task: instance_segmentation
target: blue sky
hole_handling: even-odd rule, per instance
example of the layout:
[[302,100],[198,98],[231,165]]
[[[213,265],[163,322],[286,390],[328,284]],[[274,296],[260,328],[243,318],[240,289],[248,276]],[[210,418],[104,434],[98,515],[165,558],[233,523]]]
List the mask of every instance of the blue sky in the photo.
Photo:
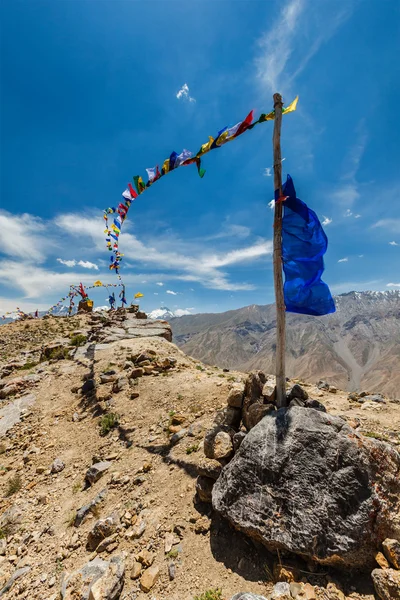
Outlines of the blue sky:
[[[45,309],[67,293],[69,284],[91,284],[97,279],[116,283],[116,275],[108,270],[109,255],[104,242],[102,210],[117,203],[130,178],[162,162],[173,151],[194,150],[224,126],[238,123],[253,107],[257,116],[272,109],[272,93],[279,90],[287,103],[299,94],[298,111],[283,118],[282,149],[284,174],[292,174],[298,194],[319,215],[329,239],[324,278],[333,291],[398,289],[400,285],[400,174],[399,170],[400,6],[397,0],[329,1],[322,0],[184,1],[5,0],[1,5],[1,92],[0,313],[20,306],[23,310]],[[273,301],[271,243],[273,214],[268,205],[273,195],[271,121],[204,157],[205,177],[200,179],[194,166],[179,169],[156,183],[133,203],[119,240],[125,256],[121,272],[127,286],[129,301],[138,290],[145,295],[141,305],[148,311],[163,305],[194,312],[217,311]],[[104,304],[106,295],[102,289],[93,295],[96,304]]]

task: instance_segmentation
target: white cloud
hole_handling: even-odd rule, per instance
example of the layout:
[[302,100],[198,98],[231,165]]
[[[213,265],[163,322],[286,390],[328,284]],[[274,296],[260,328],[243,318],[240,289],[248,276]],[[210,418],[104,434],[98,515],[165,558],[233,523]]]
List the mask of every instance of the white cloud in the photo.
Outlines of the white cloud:
[[96,264],[89,261],[84,261],[80,260],[78,261],[71,259],[73,260],[64,260],[60,258],[55,259],[60,263],[66,266],[71,268],[77,266],[77,265],[87,269],[91,269],[98,270],[98,266]]
[[179,294],[171,290],[166,290],[166,293],[172,295],[176,296],[177,295]]
[[383,228],[391,232],[396,233],[400,233],[400,219],[382,219],[378,221],[371,227],[375,228],[378,227]]
[[184,83],[180,90],[176,93],[176,97],[179,101],[179,99],[187,100],[190,102],[196,102],[195,98],[190,96],[189,91],[189,87],[187,83]]
[[160,282],[156,282],[156,285],[160,286],[164,286],[164,283]]
[[348,258],[346,256],[345,258],[340,259],[339,258],[338,263],[348,262]]
[[76,266],[77,263],[76,260],[64,260],[60,258],[55,259],[60,263],[71,268],[75,266]]
[[400,287],[400,283],[389,283],[385,285],[388,287]]
[[365,255],[361,254],[357,256],[360,258],[363,258],[364,256]]
[[153,294],[158,296],[160,294],[157,293],[155,293]]
[[263,174],[264,176],[271,177],[272,175],[272,168],[270,167],[268,167],[264,169]]
[[50,243],[44,222],[39,218],[32,215],[26,214],[15,215],[5,211],[0,211],[0,220],[1,242],[0,252],[18,258],[31,262],[43,262],[45,259],[45,252]]
[[272,210],[274,210],[275,206],[275,201],[273,198],[268,204],[269,208]]
[[399,246],[399,245],[396,241],[392,241],[388,243],[390,244],[389,245],[395,246]]
[[96,264],[89,261],[85,261],[79,260],[77,264],[82,267],[88,269],[90,269],[99,270],[97,265]]
[[332,223],[332,219],[329,218],[323,215],[324,216],[324,220],[322,221],[322,225],[325,226],[326,226]]
[[353,218],[357,219],[361,217],[361,215],[359,214],[357,214],[353,216],[355,217]]
[[351,217],[353,214],[350,209],[347,209],[344,215],[346,217]]
[[234,237],[237,239],[244,239],[248,237],[251,233],[250,228],[246,226],[227,223],[225,223],[222,227],[221,231],[219,233],[203,238],[207,240],[214,240],[232,237]]

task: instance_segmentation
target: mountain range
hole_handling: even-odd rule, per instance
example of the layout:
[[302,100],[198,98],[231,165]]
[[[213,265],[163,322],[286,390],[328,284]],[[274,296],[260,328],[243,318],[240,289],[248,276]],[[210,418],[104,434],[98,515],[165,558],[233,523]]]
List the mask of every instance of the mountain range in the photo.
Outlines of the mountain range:
[[[380,292],[371,291],[346,293],[335,297],[336,313],[319,317],[287,313],[286,356],[286,375],[314,382],[323,379],[341,389],[377,391],[392,397],[400,397],[400,290]],[[274,373],[276,340],[276,322],[275,305],[253,305],[223,313],[190,315],[170,319],[175,343],[186,353],[206,363],[226,368],[244,370],[261,369],[268,373]]]

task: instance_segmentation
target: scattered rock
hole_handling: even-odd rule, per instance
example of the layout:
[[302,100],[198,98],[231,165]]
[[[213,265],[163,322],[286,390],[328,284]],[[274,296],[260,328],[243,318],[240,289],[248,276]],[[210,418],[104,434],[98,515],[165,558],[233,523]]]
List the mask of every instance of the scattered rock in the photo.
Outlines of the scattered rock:
[[89,532],[88,537],[87,546],[89,550],[95,550],[102,540],[111,536],[115,533],[120,525],[119,517],[116,512],[106,518],[96,521],[91,531]]
[[[317,562],[350,568],[374,564],[375,547],[386,538],[399,534],[398,523],[392,516],[400,513],[400,484],[397,475],[400,465],[400,456],[389,444],[359,435],[340,418],[315,410],[296,407],[288,410],[282,409],[262,420],[248,433],[237,454],[223,469],[213,488],[212,497],[213,507],[236,527],[272,549],[280,548],[309,557]],[[286,500],[290,495],[292,502],[288,504]]]
[[[225,425],[218,425],[207,431],[204,440],[204,453],[207,458],[216,459],[227,458],[233,454],[233,447],[231,437],[231,433],[233,437],[235,432]],[[217,442],[217,436],[222,433],[223,435],[218,438],[218,445]]]
[[155,565],[145,570],[140,580],[140,585],[141,589],[145,592],[149,592],[155,584],[159,577],[159,567]]
[[331,386],[330,384],[329,388],[329,392],[335,394],[337,393],[337,388],[335,386]]
[[396,569],[400,570],[400,544],[399,540],[393,539],[386,539],[382,544],[384,554],[391,565]]
[[228,406],[236,408],[241,408],[243,403],[244,393],[244,386],[242,385],[235,385],[230,391],[228,395],[227,402]]
[[125,390],[129,388],[129,382],[127,377],[123,376],[119,376],[115,382],[114,381],[113,388],[112,388],[114,393],[118,393]]
[[176,568],[175,563],[171,561],[168,566],[168,570],[169,580],[172,581],[175,579],[176,575]]
[[223,431],[219,431],[216,435],[214,441],[214,458],[218,460],[224,459],[228,459],[233,453],[233,446],[231,436],[227,432]]
[[15,571],[11,577],[0,591],[0,598],[4,596],[8,592],[9,592],[15,582],[16,581],[22,577],[32,569],[28,566],[26,567],[20,568]]
[[258,595],[251,593],[245,592],[241,592],[236,594],[230,599],[233,600],[268,600],[263,596]]
[[132,370],[129,375],[129,379],[135,379],[143,376],[144,374],[144,369],[140,367],[137,367]]
[[276,387],[272,385],[267,382],[267,383],[264,384],[262,391],[262,395],[264,399],[265,403],[266,402],[274,403],[276,400]]
[[87,471],[85,476],[85,480],[88,485],[92,485],[97,482],[108,469],[112,466],[111,462],[107,461],[102,461],[92,465]]
[[102,502],[103,502],[107,494],[107,490],[105,487],[91,502],[85,505],[78,510],[74,522],[74,527],[78,527],[85,521],[87,517],[96,506]]
[[271,592],[270,600],[289,600],[291,599],[290,584],[287,582],[279,582],[274,585],[274,587],[272,593]]
[[378,552],[375,556],[375,559],[380,568],[383,569],[390,568],[389,562],[388,561],[382,552]]
[[140,516],[134,525],[131,531],[131,536],[133,539],[137,539],[141,537],[143,534],[146,528],[146,524],[145,520],[141,517]]
[[50,468],[52,474],[58,473],[64,470],[65,466],[64,462],[61,459],[57,458],[52,462],[51,469]]
[[182,429],[176,433],[173,434],[170,439],[170,443],[173,445],[177,444],[177,443],[187,435],[188,431],[187,429]]
[[61,588],[61,596],[62,600],[73,600],[77,599],[88,600],[118,600],[122,591],[124,584],[125,567],[123,558],[118,556],[113,556],[110,561],[104,561],[98,557],[87,563],[79,570],[64,578]]
[[322,412],[327,412],[325,407],[322,403],[317,400],[313,399],[308,399],[304,402],[304,406],[307,408],[313,408]]
[[317,382],[317,388],[321,390],[325,390],[328,391],[330,386],[329,385],[326,381],[321,380]]
[[375,589],[376,592],[380,600],[400,600],[400,571],[392,569],[374,569],[371,574]]
[[138,561],[145,567],[150,567],[153,563],[155,558],[154,554],[146,549],[142,549],[138,556]]
[[134,562],[133,562],[130,574],[131,579],[137,579],[141,574],[142,570],[142,566],[138,561],[134,560]]
[[297,398],[304,401],[308,399],[309,397],[307,391],[302,388],[299,384],[295,384],[290,390],[287,394],[287,397],[288,401],[293,400],[291,399]]

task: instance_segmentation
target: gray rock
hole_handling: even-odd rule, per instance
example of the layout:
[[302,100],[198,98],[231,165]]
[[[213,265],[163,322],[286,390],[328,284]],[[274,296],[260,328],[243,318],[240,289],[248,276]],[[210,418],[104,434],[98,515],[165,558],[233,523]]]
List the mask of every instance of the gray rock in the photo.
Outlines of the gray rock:
[[31,567],[27,566],[16,570],[11,577],[0,591],[0,598],[4,596],[12,587],[16,580],[17,580],[27,573],[31,570]]
[[112,463],[108,461],[102,461],[92,465],[87,471],[85,477],[86,482],[90,485],[92,485],[98,481],[102,476],[112,465]]
[[387,537],[396,538],[400,535],[399,519],[393,515],[400,515],[400,482],[397,476],[400,466],[400,456],[389,444],[359,435],[340,418],[312,409],[295,407],[288,410],[282,409],[265,417],[247,435],[231,462],[225,466],[214,486],[212,494],[213,507],[236,527],[273,550],[284,549],[325,564],[349,567],[365,567],[373,564],[377,546]]
[[6,555],[7,545],[6,539],[2,538],[0,538],[0,556],[4,556]]
[[264,401],[274,403],[276,399],[276,386],[271,385],[268,382],[264,384],[262,391],[262,395],[264,399]]
[[107,494],[107,490],[105,487],[91,502],[78,509],[74,522],[74,527],[78,527],[84,522],[91,511],[102,502],[103,502]]
[[380,403],[386,403],[386,401],[382,395],[380,394],[375,394],[371,395],[366,395],[364,398],[365,401],[370,401]]
[[295,384],[287,394],[287,398],[289,401],[295,398],[297,398],[301,400],[307,400],[309,396],[308,395],[307,391],[302,388],[299,384]]
[[115,370],[111,370],[100,374],[100,382],[103,384],[114,382],[117,378],[117,374]]
[[234,407],[228,406],[218,412],[214,422],[217,425],[225,425],[234,429],[238,428],[241,422],[242,412],[240,408],[236,408]]
[[326,381],[320,380],[316,383],[318,389],[319,389],[328,391],[330,386],[329,385]]
[[188,431],[187,429],[183,428],[178,432],[172,435],[170,439],[170,443],[173,445],[177,444],[177,443],[187,435]]
[[304,403],[305,407],[308,408],[313,408],[315,409],[323,412],[327,412],[325,407],[322,403],[317,400],[313,399],[307,399]]
[[94,379],[87,379],[82,386],[81,390],[84,395],[88,394],[94,390],[96,386]]
[[381,600],[400,600],[400,571],[392,569],[374,569],[371,574],[376,593]]
[[290,400],[289,404],[289,408],[291,408],[295,406],[301,407],[305,407],[305,402],[299,398],[294,398]]
[[168,568],[169,580],[172,581],[175,579],[176,573],[176,567],[174,562],[170,562],[168,566]]
[[87,563],[80,569],[65,577],[61,586],[61,596],[62,600],[72,600],[77,597],[83,600],[119,600],[124,584],[125,567],[123,558],[118,556],[113,556],[110,561],[105,561],[97,557],[93,560]]
[[54,473],[58,473],[64,470],[65,466],[64,462],[61,459],[57,458],[56,458],[53,462],[51,466],[51,473],[56,474]]
[[113,392],[117,393],[122,391],[128,389],[129,385],[129,382],[127,377],[123,376],[119,376],[113,385]]

